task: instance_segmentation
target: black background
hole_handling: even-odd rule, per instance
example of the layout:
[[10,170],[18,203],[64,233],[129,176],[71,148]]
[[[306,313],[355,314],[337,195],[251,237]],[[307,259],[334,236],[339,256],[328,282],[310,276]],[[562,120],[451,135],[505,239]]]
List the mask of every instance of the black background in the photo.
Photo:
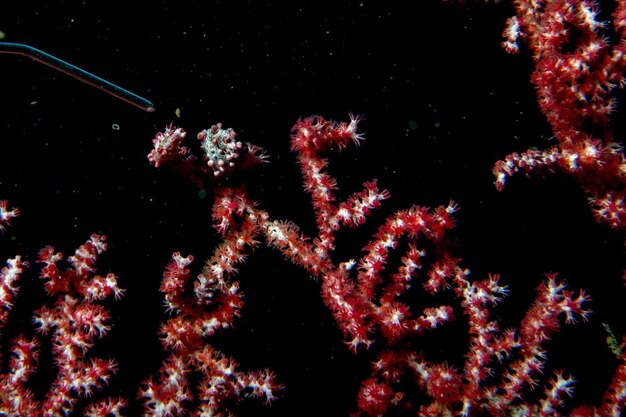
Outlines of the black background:
[[[432,206],[458,201],[457,253],[476,279],[498,272],[512,293],[495,312],[505,328],[518,325],[545,273],[557,272],[575,288],[585,288],[592,297],[590,322],[564,328],[549,349],[548,377],[554,367],[568,369],[578,381],[576,397],[569,404],[598,403],[617,362],[607,347],[601,323],[607,322],[617,335],[626,332],[621,279],[623,248],[620,234],[594,222],[584,194],[570,177],[514,177],[503,192],[495,191],[491,167],[510,152],[556,145],[549,127],[539,111],[530,78],[533,64],[528,54],[507,55],[500,45],[505,19],[513,14],[510,4],[459,4],[428,0],[414,2],[360,2],[159,1],[150,5],[96,1],[4,2],[0,9],[0,27],[9,42],[27,43],[154,101],[156,112],[149,114],[29,59],[0,54],[0,195],[23,212],[0,240],[3,258],[20,254],[34,264],[38,250],[49,243],[68,255],[94,231],[108,236],[109,250],[99,263],[100,272],[115,271],[127,293],[120,302],[112,303],[113,331],[94,349],[99,355],[116,357],[121,367],[105,392],[131,398],[130,416],[140,414],[141,404],[135,400],[138,384],[157,371],[164,354],[157,336],[158,324],[166,318],[158,288],[164,267],[174,251],[196,256],[195,273],[220,240],[210,225],[210,198],[202,198],[195,187],[170,172],[149,166],[147,158],[153,135],[171,122],[186,129],[192,139],[196,132],[218,122],[236,130],[242,139],[266,148],[272,163],[250,174],[247,184],[253,195],[274,218],[294,220],[310,237],[315,235],[312,209],[303,189],[295,157],[289,150],[289,132],[296,119],[316,114],[347,121],[349,112],[363,116],[364,143],[332,159],[331,170],[338,177],[341,198],[361,189],[361,182],[374,178],[393,195],[361,230],[339,232],[336,261],[360,257],[360,249],[387,215],[413,204]],[[369,374],[369,353],[351,354],[319,296],[318,283],[270,249],[258,248],[237,275],[247,301],[235,328],[210,337],[209,342],[240,362],[242,371],[269,367],[286,388],[271,408],[254,401],[242,403],[238,415],[311,415],[344,416],[353,410],[360,381]],[[30,314],[44,299],[35,264],[22,277],[20,298],[2,336],[3,355],[16,333],[34,334]],[[415,347],[417,351],[428,350],[434,359],[461,367],[467,342],[462,316],[446,336]],[[34,384],[44,386],[53,375],[44,363]],[[418,307],[437,305],[437,300],[425,299]]]

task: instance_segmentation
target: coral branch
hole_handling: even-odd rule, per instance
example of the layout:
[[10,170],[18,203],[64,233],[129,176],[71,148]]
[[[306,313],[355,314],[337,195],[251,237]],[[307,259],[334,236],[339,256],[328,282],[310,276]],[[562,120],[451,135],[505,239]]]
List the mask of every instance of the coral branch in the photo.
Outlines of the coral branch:
[[[89,397],[96,391],[107,385],[109,379],[116,370],[117,365],[114,361],[90,356],[90,352],[95,342],[103,337],[110,329],[110,315],[101,303],[112,295],[116,298],[120,298],[124,291],[118,287],[117,278],[113,273],[103,277],[94,274],[97,257],[107,249],[104,236],[93,234],[88,241],[77,249],[74,255],[68,258],[71,267],[63,271],[56,265],[63,260],[63,255],[55,252],[53,246],[41,249],[38,262],[44,264],[41,270],[41,278],[45,280],[46,290],[54,302],[44,306],[35,313],[34,321],[40,333],[51,337],[52,354],[57,371],[56,378],[42,400],[37,399],[26,385],[37,367],[40,343],[36,337],[30,340],[21,335],[13,340],[8,373],[0,375],[0,411],[4,414],[14,416],[71,415],[74,411],[77,401]],[[8,261],[8,265],[2,272],[2,319],[0,323],[3,327],[11,305],[11,298],[17,294],[16,282],[24,265],[18,258]],[[119,400],[109,400],[111,406],[93,405],[90,412],[94,416],[105,416],[109,411],[115,415],[124,403]]]

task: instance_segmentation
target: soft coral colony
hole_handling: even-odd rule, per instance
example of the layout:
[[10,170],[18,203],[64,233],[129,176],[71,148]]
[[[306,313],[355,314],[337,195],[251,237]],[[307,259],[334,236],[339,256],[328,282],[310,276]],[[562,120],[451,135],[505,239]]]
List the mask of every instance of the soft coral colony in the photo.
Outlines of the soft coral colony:
[[[191,286],[190,266],[194,257],[174,253],[160,285],[170,317],[161,327],[160,334],[167,356],[157,374],[147,379],[140,389],[146,415],[173,416],[190,414],[200,416],[233,415],[239,399],[260,398],[269,403],[281,395],[281,387],[271,370],[244,371],[234,359],[212,347],[209,341],[214,332],[232,327],[244,303],[236,277],[238,266],[246,261],[253,248],[265,244],[317,280],[321,298],[343,334],[347,348],[359,356],[367,351],[374,356],[368,376],[362,379],[353,415],[382,416],[403,408],[420,416],[620,416],[626,402],[626,353],[621,352],[611,381],[598,403],[567,408],[567,399],[575,394],[575,378],[565,370],[548,371],[548,343],[564,326],[584,322],[590,314],[591,299],[582,289],[571,289],[555,274],[546,275],[518,326],[504,329],[492,310],[509,292],[497,274],[471,280],[467,269],[451,249],[450,236],[458,206],[454,203],[434,208],[415,205],[389,215],[363,246],[361,259],[335,260],[338,230],[362,226],[391,194],[374,180],[365,182],[362,189],[343,199],[338,198],[338,181],[329,172],[330,162],[325,155],[359,145],[358,116],[338,123],[318,116],[298,120],[291,131],[291,141],[315,215],[316,236],[309,236],[291,219],[276,219],[249,195],[244,177],[237,172],[269,161],[261,148],[240,141],[235,131],[217,124],[197,134],[201,157],[184,145],[186,130],[172,125],[156,135],[149,159],[156,167],[170,167],[213,194],[212,220],[221,240]],[[559,0],[550,2],[514,1],[516,16],[509,20],[505,33],[505,49],[518,53],[527,44],[537,67],[532,79],[538,91],[540,108],[550,123],[559,145],[547,150],[511,154],[494,166],[497,188],[502,189],[507,178],[517,172],[562,172],[572,176],[588,194],[597,220],[623,232],[625,155],[613,140],[608,117],[615,106],[615,91],[624,84],[625,55],[626,1],[614,2],[611,22],[598,22],[598,6],[590,1]],[[7,372],[1,375],[0,411],[8,415],[50,415],[71,413],[77,399],[106,384],[117,365],[109,359],[84,359],[92,344],[109,330],[108,314],[99,303],[107,297],[121,295],[115,275],[95,276],[94,260],[106,247],[103,236],[94,235],[69,260],[71,267],[64,272],[56,266],[64,258],[49,247],[41,250],[42,275],[54,304],[37,311],[35,322],[53,338],[59,376],[45,401],[35,400],[22,381],[34,371],[39,343],[19,337],[13,343]],[[455,318],[468,323],[464,361],[456,366],[434,358],[422,349],[424,336],[441,331]],[[24,265],[18,256],[2,271],[0,326],[5,324],[17,289],[16,283]],[[111,397],[88,408],[87,415],[120,415],[126,400]],[[417,287],[426,298],[446,293],[446,304],[424,305],[412,298]],[[5,202],[0,207],[0,225],[12,218]]]
[[[229,186],[226,180],[214,186],[213,220],[224,241],[205,266],[205,278],[234,271],[234,265],[245,260],[244,247],[252,248],[263,242],[319,280],[322,298],[344,335],[347,345],[355,354],[373,348],[376,353],[369,377],[362,381],[354,415],[385,416],[393,407],[409,407],[407,381],[415,381],[412,389],[422,392],[430,399],[418,407],[419,416],[462,415],[556,415],[565,398],[573,393],[574,379],[563,370],[546,377],[542,372],[546,363],[546,347],[551,338],[563,325],[586,319],[588,298],[583,291],[572,291],[553,273],[537,289],[534,302],[516,329],[501,329],[490,309],[508,293],[496,274],[481,280],[470,280],[468,271],[448,248],[447,232],[454,227],[453,213],[458,209],[454,203],[432,209],[416,205],[388,216],[364,247],[362,259],[334,262],[331,255],[335,249],[335,236],[340,228],[361,226],[391,193],[379,188],[376,181],[365,182],[362,190],[339,202],[336,194],[337,180],[328,173],[329,161],[321,156],[323,152],[337,151],[358,143],[357,118],[353,117],[346,123],[338,123],[316,116],[297,121],[292,131],[292,148],[297,154],[306,192],[311,196],[317,225],[317,237],[306,236],[293,221],[273,219],[258,203],[249,199],[244,185]],[[434,331],[454,319],[455,311],[465,316],[469,326],[469,344],[464,364],[460,368],[432,360],[420,350],[419,336]],[[616,376],[600,407],[577,407],[573,415],[620,415],[624,400],[625,365],[623,356]],[[457,304],[426,307],[406,299],[411,285],[420,285],[427,294],[450,291]],[[153,154],[178,155],[183,162],[187,152],[161,145],[174,143],[166,135],[185,132],[171,127],[155,137]],[[400,253],[400,266],[389,271],[394,250]],[[528,392],[538,385],[543,387],[543,394],[528,396]],[[237,169],[237,160],[233,157],[231,168]]]
[[[321,156],[324,151],[340,150],[359,141],[354,117],[347,123],[335,123],[318,116],[298,121],[292,130],[292,150],[297,153],[306,192],[310,194],[316,218],[318,236],[306,237],[292,221],[274,220],[254,202],[249,201],[244,188],[217,186],[213,217],[225,240],[237,239],[238,230],[245,231],[245,241],[255,241],[261,236],[268,245],[282,252],[286,258],[320,279],[322,297],[352,349],[376,347],[377,356],[370,375],[362,384],[357,403],[358,412],[373,416],[386,414],[391,408],[409,405],[400,382],[412,379],[429,400],[419,407],[419,416],[459,415],[559,415],[565,399],[574,393],[574,377],[561,370],[544,376],[547,341],[564,325],[587,319],[589,297],[582,291],[568,290],[564,282],[551,273],[537,290],[536,299],[516,329],[501,329],[489,310],[507,293],[496,274],[481,280],[469,280],[469,272],[448,249],[446,234],[453,226],[454,204],[434,209],[416,206],[390,215],[364,248],[365,255],[358,261],[332,262],[336,231],[343,226],[360,226],[390,193],[379,189],[375,180],[364,184],[364,190],[336,204],[337,181],[327,173],[328,161]],[[587,1],[560,0],[552,2],[514,1],[516,15],[506,23],[504,47],[510,52],[520,52],[522,40],[532,52],[536,67],[532,80],[537,89],[541,109],[551,125],[559,145],[544,151],[532,150],[511,154],[493,167],[498,190],[503,188],[507,178],[517,172],[561,172],[574,177],[588,195],[597,220],[619,230],[624,229],[624,154],[613,140],[609,117],[615,106],[615,93],[624,83],[626,36],[626,1],[614,2],[611,22],[599,22],[597,4]],[[425,308],[404,301],[410,283],[422,278],[421,286],[429,294],[451,290],[469,325],[469,344],[464,364],[457,369],[445,363],[434,362],[420,352],[419,336],[453,319],[454,307],[445,305]],[[616,416],[622,413],[626,391],[626,358],[622,351],[614,376],[598,406],[577,406],[568,414],[580,416]],[[390,253],[402,249],[401,266],[388,272]],[[531,391],[538,386],[544,387],[541,395]],[[396,248],[404,236],[405,249]],[[426,265],[426,246],[431,253]],[[178,153],[171,147],[165,153]]]

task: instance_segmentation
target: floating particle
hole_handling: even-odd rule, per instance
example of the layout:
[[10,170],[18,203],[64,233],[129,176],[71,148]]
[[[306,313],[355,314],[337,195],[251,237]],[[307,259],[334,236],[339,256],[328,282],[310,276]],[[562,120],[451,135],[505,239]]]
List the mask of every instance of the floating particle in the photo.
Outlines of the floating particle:
[[181,112],[180,108],[176,108],[175,113],[175,114],[178,118],[179,116],[180,118]]
[[120,125],[116,123],[113,123],[112,125],[112,129],[116,131],[119,131],[120,129]]

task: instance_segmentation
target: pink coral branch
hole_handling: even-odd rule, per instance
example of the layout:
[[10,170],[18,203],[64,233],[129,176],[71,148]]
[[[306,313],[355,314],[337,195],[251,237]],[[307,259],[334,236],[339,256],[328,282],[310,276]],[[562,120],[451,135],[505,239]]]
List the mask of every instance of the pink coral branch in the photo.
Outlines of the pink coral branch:
[[[232,326],[243,305],[243,296],[239,290],[239,284],[232,280],[236,272],[234,266],[245,259],[244,250],[254,242],[238,236],[242,229],[231,224],[225,231],[224,241],[216,249],[195,281],[193,295],[186,295],[185,291],[191,276],[190,268],[194,257],[184,257],[179,253],[174,253],[166,269],[161,286],[168,311],[174,316],[161,326],[162,344],[169,353],[157,375],[145,381],[138,395],[144,399],[146,416],[181,416],[192,410],[199,415],[216,415],[229,412],[232,405],[244,398],[255,398],[264,397],[269,404],[281,389],[270,371],[266,370],[245,373],[238,370],[238,365],[233,358],[228,357],[209,345],[205,339],[220,329],[226,329]],[[189,384],[189,379],[192,374],[201,381],[193,391]]]
[[[96,341],[102,338],[110,329],[109,323],[110,315],[100,303],[113,294],[118,299],[124,292],[118,287],[116,275],[108,274],[105,278],[94,274],[97,257],[107,249],[104,236],[94,234],[68,260],[72,266],[63,271],[56,264],[63,260],[63,255],[55,252],[53,247],[46,247],[40,251],[39,262],[43,264],[41,275],[48,293],[54,300],[53,305],[45,305],[35,313],[34,321],[40,333],[49,335],[52,341],[52,354],[57,370],[57,376],[42,401],[37,399],[26,385],[37,367],[40,342],[35,338],[29,340],[19,335],[13,342],[8,373],[0,375],[0,410],[9,415],[30,416],[71,415],[79,399],[89,397],[97,390],[105,386],[117,367],[115,361],[94,357],[88,359],[88,354]],[[18,258],[9,261],[2,273],[2,287],[6,294],[2,301],[4,314],[10,310],[11,299],[17,292],[15,282],[21,273],[23,264]],[[93,405],[92,415],[104,416],[101,406]],[[111,400],[111,412],[118,410],[123,405],[118,401]],[[2,326],[7,319],[3,315]]]
[[537,91],[539,107],[552,127],[558,146],[542,151],[531,149],[521,154],[513,153],[495,164],[493,171],[498,189],[503,190],[507,178],[518,172],[529,173],[551,171],[567,173],[577,180],[588,195],[598,221],[619,229],[624,230],[624,192],[626,164],[622,147],[614,142],[610,122],[615,108],[618,91],[626,84],[626,2],[618,0],[609,20],[601,21],[598,4],[588,0],[560,0],[548,2],[515,1],[515,16],[509,19],[504,33],[505,39],[504,46],[509,52],[518,53],[522,48],[521,43],[526,46],[532,55],[536,66],[531,79]]

